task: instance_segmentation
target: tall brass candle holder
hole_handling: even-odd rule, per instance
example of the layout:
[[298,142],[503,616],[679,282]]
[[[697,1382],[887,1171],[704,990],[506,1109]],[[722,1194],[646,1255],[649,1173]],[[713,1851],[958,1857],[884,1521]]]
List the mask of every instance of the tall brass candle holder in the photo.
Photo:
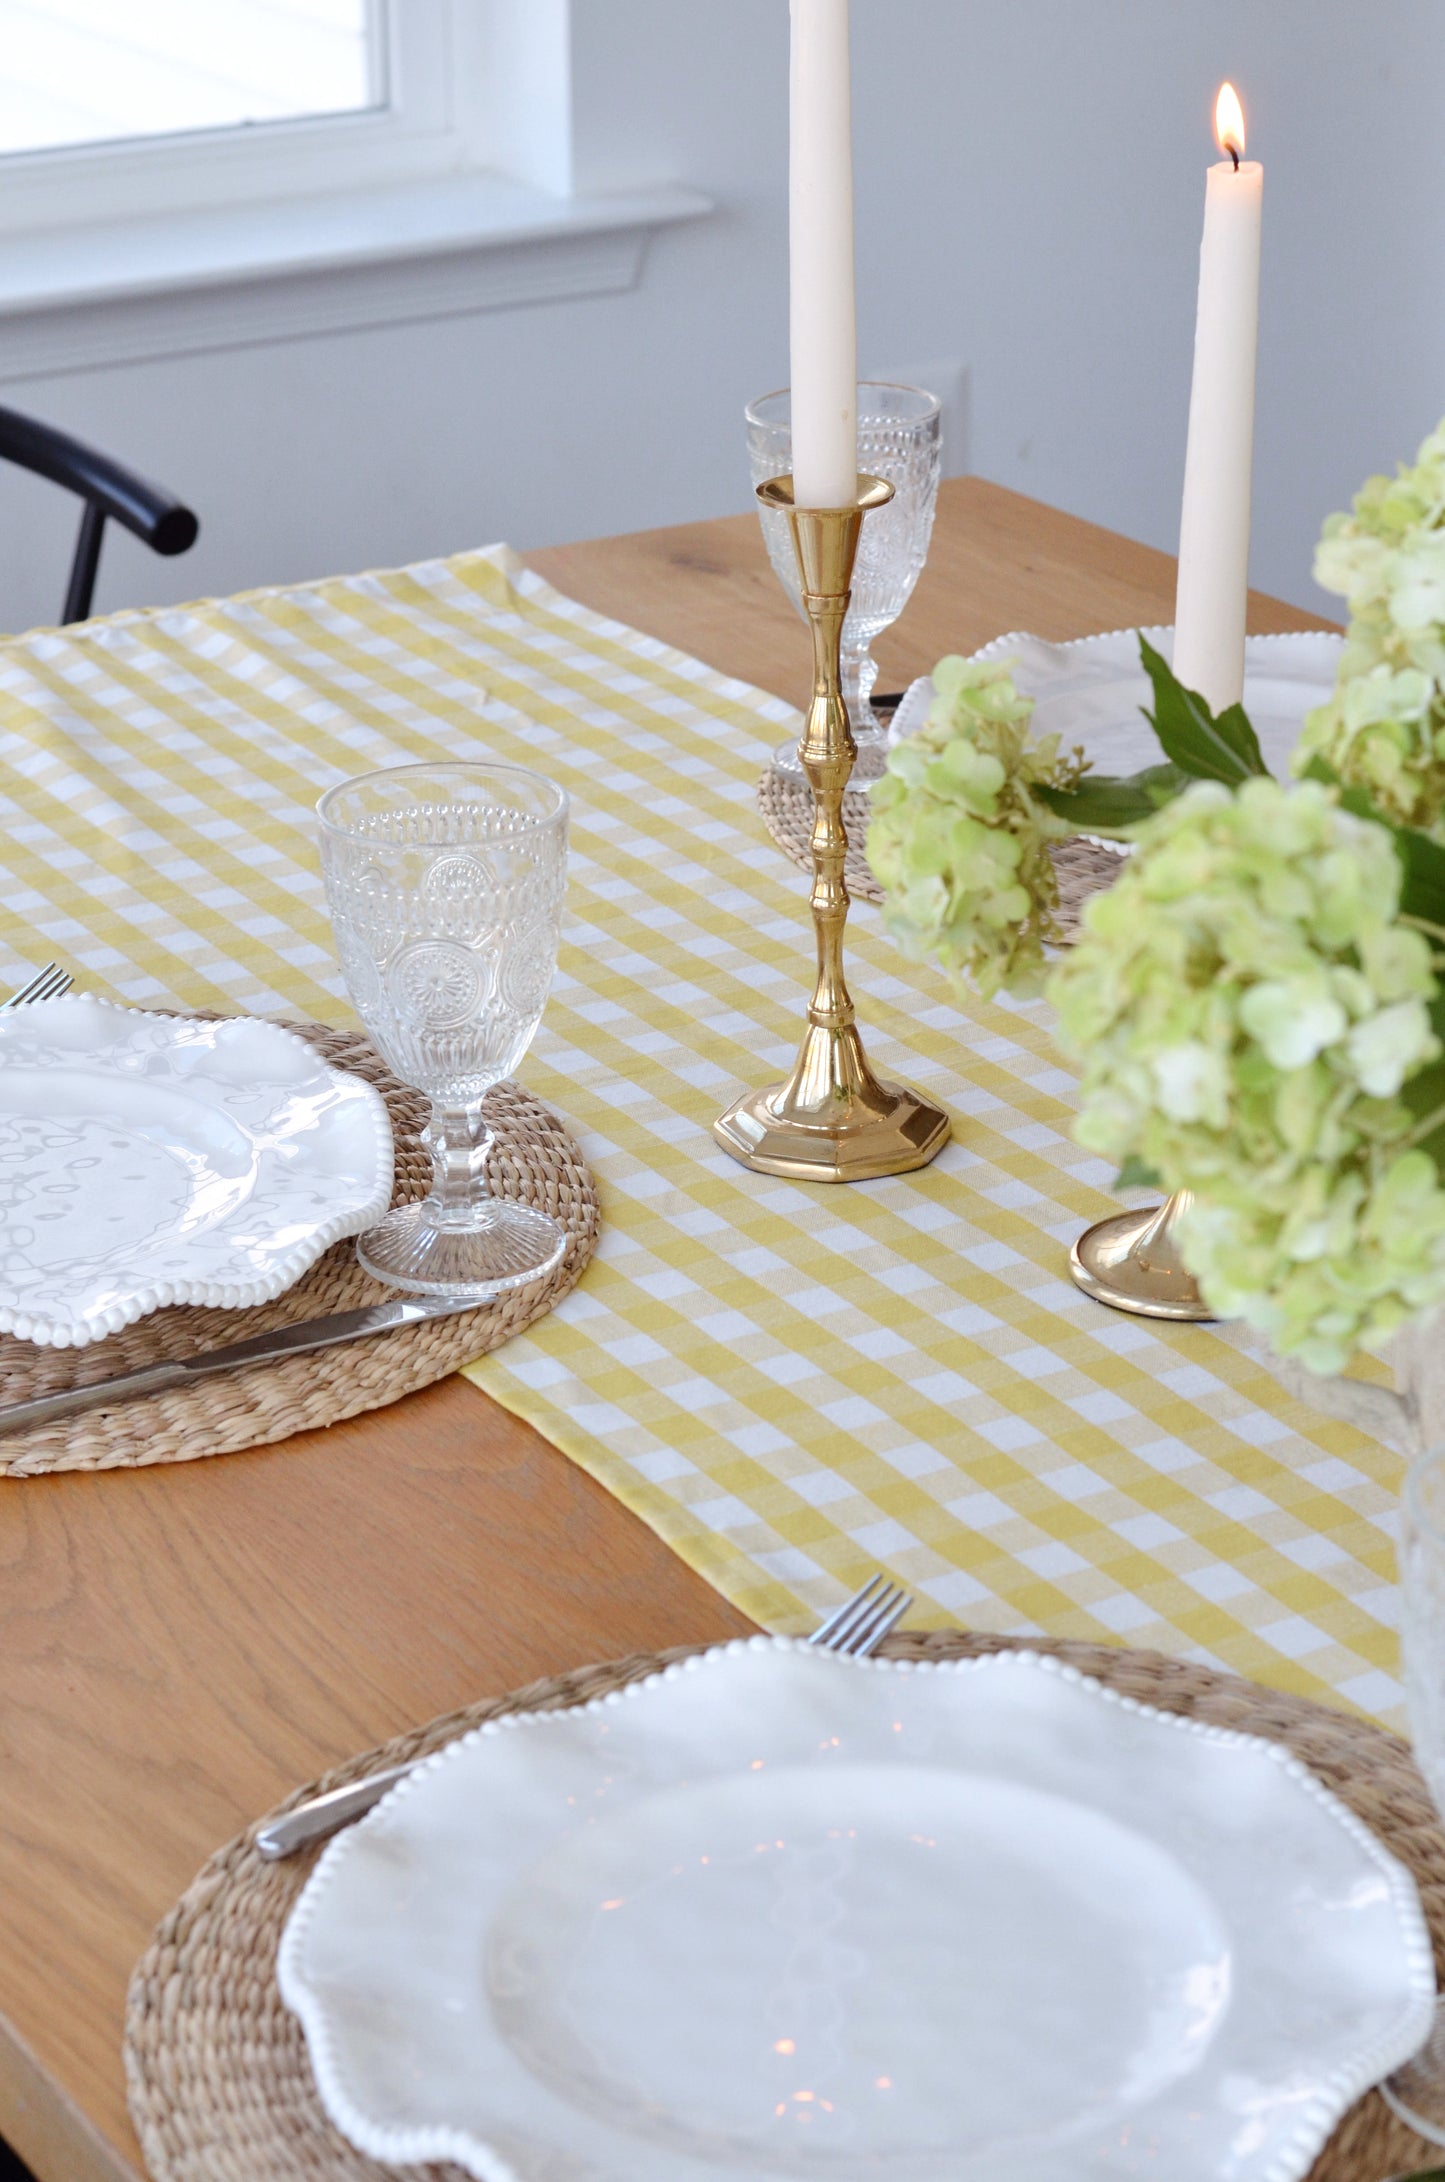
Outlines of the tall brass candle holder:
[[1069,1268],[1076,1285],[1091,1297],[1128,1314],[1179,1321],[1210,1322],[1213,1318],[1179,1252],[1176,1224],[1191,1202],[1190,1192],[1176,1192],[1163,1205],[1117,1214],[1090,1227],[1074,1242]]
[[817,981],[808,1010],[808,1025],[792,1073],[784,1083],[746,1094],[713,1124],[716,1139],[733,1157],[755,1171],[820,1182],[858,1181],[914,1170],[930,1161],[948,1139],[951,1124],[944,1111],[907,1086],[880,1082],[869,1068],[843,971],[842,945],[850,899],[843,876],[847,840],[842,819],[843,796],[857,754],[841,690],[840,644],[863,517],[892,499],[892,484],[860,475],[855,504],[835,509],[795,508],[791,476],[761,484],[758,499],[787,516],[800,571],[803,604],[812,630],[814,689],[799,747],[799,759],[814,796],[812,912],[817,948]]

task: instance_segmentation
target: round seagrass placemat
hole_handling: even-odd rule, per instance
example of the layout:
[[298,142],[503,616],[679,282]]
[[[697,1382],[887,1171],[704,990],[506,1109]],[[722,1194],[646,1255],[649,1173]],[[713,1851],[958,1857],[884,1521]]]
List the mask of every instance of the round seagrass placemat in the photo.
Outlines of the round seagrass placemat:
[[[340,1347],[216,1375],[0,1438],[0,1477],[22,1478],[63,1470],[93,1470],[187,1460],[247,1449],[386,1405],[496,1348],[548,1311],[573,1287],[592,1256],[600,1220],[595,1182],[579,1150],[555,1114],[513,1082],[491,1091],[485,1109],[497,1133],[487,1171],[494,1192],[546,1210],[566,1228],[569,1243],[557,1267],[543,1279],[455,1317],[423,1322]],[[352,1239],[343,1239],[282,1297],[244,1310],[166,1307],[101,1341],[79,1349],[46,1348],[0,1334],[0,1402],[11,1403],[190,1355],[280,1327],[386,1300],[396,1294],[361,1271]],[[426,1194],[431,1164],[418,1139],[427,1117],[427,1100],[396,1081],[364,1035],[304,1022],[287,1022],[327,1063],[365,1078],[382,1092],[397,1144],[393,1203],[406,1203]]]
[[[1066,940],[1078,938],[1080,914],[1088,898],[1113,884],[1124,860],[1117,851],[1081,838],[1060,843],[1050,850],[1059,885],[1058,922]],[[806,782],[771,765],[760,777],[757,790],[759,807],[769,834],[791,861],[803,868],[811,868],[812,792]],[[866,860],[864,848],[869,817],[867,792],[849,788],[844,794],[843,819],[848,841],[844,878],[852,898],[881,905],[884,895]]]
[[[365,2182],[402,2174],[465,2182],[452,2165],[402,2169],[382,2166],[358,2153],[333,2129],[319,2104],[301,2030],[276,1991],[273,1962],[285,1920],[320,1850],[265,1864],[252,1845],[258,1822],[214,1855],[161,1924],[130,1980],[125,2031],[125,2060],[132,2117],[154,2182]],[[1440,1956],[1445,1950],[1445,1838],[1406,1745],[1382,1730],[1304,1699],[1275,1692],[1206,1668],[1139,1651],[1039,1639],[1027,1648],[1051,1652],[1129,1696],[1166,1710],[1286,1743],[1414,1872]],[[488,1719],[523,1709],[553,1710],[599,1698],[698,1648],[691,1647],[578,1669],[447,1716],[337,1767],[279,1807],[431,1751]],[[1312,2170],[1311,2182],[1372,2182],[1428,2161],[1419,2141],[1372,2091],[1347,2114]],[[1003,1637],[948,1632],[894,1637],[883,1650],[895,1658],[956,1658],[1011,1648]]]

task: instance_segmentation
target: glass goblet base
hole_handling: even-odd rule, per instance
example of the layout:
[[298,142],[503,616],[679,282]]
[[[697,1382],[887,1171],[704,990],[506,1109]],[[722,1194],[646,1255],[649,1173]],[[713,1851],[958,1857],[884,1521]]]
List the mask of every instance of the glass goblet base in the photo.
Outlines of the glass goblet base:
[[1445,2000],[1437,2001],[1434,2020],[1429,2038],[1416,2055],[1381,2082],[1380,2090],[1395,2113],[1426,2140],[1445,2147]]
[[479,1216],[466,1226],[438,1220],[435,1200],[428,1198],[396,1209],[357,1240],[356,1255],[363,1268],[384,1283],[413,1294],[457,1294],[481,1302],[541,1278],[558,1263],[566,1247],[566,1232],[549,1216],[513,1202],[492,1199],[478,1209]]

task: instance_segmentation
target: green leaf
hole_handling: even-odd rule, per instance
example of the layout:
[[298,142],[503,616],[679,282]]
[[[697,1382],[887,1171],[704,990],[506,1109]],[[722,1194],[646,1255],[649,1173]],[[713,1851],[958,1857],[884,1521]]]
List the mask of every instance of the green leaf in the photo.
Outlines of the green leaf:
[[1072,822],[1080,833],[1110,834],[1123,832],[1147,818],[1187,787],[1190,776],[1176,766],[1163,763],[1131,776],[1086,775],[1073,789],[1059,789],[1036,783],[1033,792],[1056,814]]
[[1319,755],[1313,755],[1299,777],[1337,790],[1337,801],[1340,807],[1352,815],[1384,826],[1393,833],[1399,830],[1373,803],[1366,791],[1356,786],[1346,785],[1332,766]]
[[1306,768],[1303,777],[1338,789],[1340,806],[1354,816],[1383,826],[1393,837],[1402,874],[1400,912],[1445,931],[1445,846],[1419,830],[1396,823],[1379,810],[1362,788],[1342,785],[1338,775],[1322,758],[1314,757]]
[[1155,1170],[1135,1154],[1130,1154],[1122,1164],[1114,1185],[1116,1189],[1163,1189],[1162,1179]]
[[1439,1116],[1436,1126],[1419,1141],[1419,1148],[1425,1151],[1439,1171],[1445,1171],[1445,1060],[1438,1060],[1413,1076],[1401,1088],[1400,1099],[1418,1124]]
[[1148,716],[1168,759],[1192,777],[1218,780],[1232,786],[1252,777],[1268,776],[1256,735],[1241,705],[1235,704],[1216,717],[1202,697],[1184,687],[1168,664],[1141,633],[1140,654],[1153,686],[1155,709]]
[[1401,913],[1439,928],[1445,928],[1445,847],[1416,829],[1394,826],[1392,830],[1402,870]]

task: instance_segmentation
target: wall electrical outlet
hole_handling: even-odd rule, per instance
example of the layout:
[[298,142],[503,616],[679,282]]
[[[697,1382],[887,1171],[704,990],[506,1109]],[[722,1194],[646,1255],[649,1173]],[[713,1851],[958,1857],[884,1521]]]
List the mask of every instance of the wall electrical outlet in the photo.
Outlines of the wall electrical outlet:
[[922,363],[880,367],[862,372],[860,377],[920,387],[938,396],[942,404],[942,474],[946,477],[964,474],[970,469],[970,367],[955,358]]

